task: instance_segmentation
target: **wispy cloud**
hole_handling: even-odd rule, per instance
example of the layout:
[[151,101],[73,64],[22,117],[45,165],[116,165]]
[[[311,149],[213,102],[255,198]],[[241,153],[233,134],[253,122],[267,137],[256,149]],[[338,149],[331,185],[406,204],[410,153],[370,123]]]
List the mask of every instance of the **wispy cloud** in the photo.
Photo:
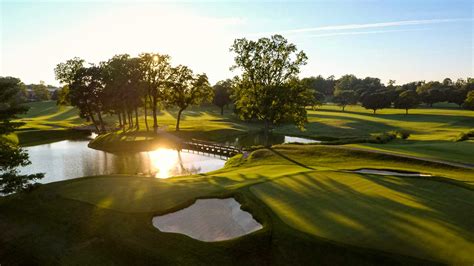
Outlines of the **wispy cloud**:
[[428,29],[419,28],[417,29],[410,29],[390,30],[383,30],[363,31],[354,31],[338,32],[328,33],[316,34],[306,35],[306,37],[326,37],[337,36],[352,35],[356,35],[377,34],[391,33],[400,32],[420,31],[427,30]]
[[313,32],[328,31],[336,31],[353,30],[362,29],[379,28],[398,27],[402,26],[423,25],[433,24],[448,23],[458,22],[473,21],[473,18],[452,18],[450,19],[440,19],[418,20],[406,20],[402,21],[382,22],[375,23],[355,24],[336,25],[332,25],[316,27],[294,29],[275,32],[269,33],[257,33],[251,35],[255,35],[280,34],[293,34]]

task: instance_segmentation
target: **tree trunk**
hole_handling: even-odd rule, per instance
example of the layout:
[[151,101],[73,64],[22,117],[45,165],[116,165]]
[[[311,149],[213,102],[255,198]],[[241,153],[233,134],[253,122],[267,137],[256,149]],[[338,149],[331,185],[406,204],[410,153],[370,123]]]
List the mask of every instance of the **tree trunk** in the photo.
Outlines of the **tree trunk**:
[[119,127],[122,128],[123,127],[122,122],[121,116],[120,113],[117,113],[117,114],[119,121]]
[[95,128],[97,133],[100,133],[100,131],[98,127],[95,119],[91,110],[89,106],[86,101],[86,107],[85,107],[89,115],[90,120],[93,122]]
[[221,106],[221,115],[225,114],[224,113],[224,106]]
[[152,100],[152,105],[153,121],[153,126],[154,132],[156,135],[158,127],[157,120],[157,100],[155,96]]
[[139,124],[138,111],[138,107],[136,107],[135,110],[135,115],[136,125],[136,129],[138,130],[140,129]]
[[343,105],[342,108],[343,113],[345,111],[345,107],[347,106]]
[[178,115],[177,118],[176,131],[179,131],[180,129],[179,127],[180,123],[180,119],[182,112],[184,109],[179,109]]
[[373,109],[373,114],[376,114],[376,109]]
[[406,115],[408,115],[408,107],[406,110]]
[[95,119],[93,115],[94,114],[90,114],[89,116],[94,125],[94,126],[96,130],[96,132],[100,133],[100,131],[98,127]]
[[101,113],[102,112],[98,111],[98,117],[100,125],[101,132],[105,132],[105,128],[104,123],[102,118]]
[[132,114],[130,111],[127,111],[127,113],[129,121],[129,127],[131,130],[134,126],[134,124]]
[[121,114],[123,122],[123,127],[125,128],[128,123],[126,117],[125,112],[121,112]]
[[147,132],[149,131],[149,127],[147,119],[147,97],[145,97],[144,102],[144,110],[145,124]]

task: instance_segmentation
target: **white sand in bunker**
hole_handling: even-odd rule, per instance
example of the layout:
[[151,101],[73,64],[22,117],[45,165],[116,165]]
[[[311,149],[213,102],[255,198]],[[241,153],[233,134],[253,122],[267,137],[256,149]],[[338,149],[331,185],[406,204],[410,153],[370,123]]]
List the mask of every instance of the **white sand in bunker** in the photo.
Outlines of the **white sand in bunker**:
[[161,231],[166,232],[180,233],[202,241],[210,242],[226,240],[242,236],[261,229],[262,225],[255,220],[250,213],[240,209],[241,204],[233,198],[227,198],[225,199],[199,199],[191,206],[173,213],[154,217],[152,220],[153,225]]
[[360,170],[350,171],[352,172],[366,174],[386,175],[399,176],[409,176],[413,177],[418,176],[422,177],[423,176],[432,176],[429,174],[416,173],[406,172],[401,172],[385,170],[365,169],[358,169]]

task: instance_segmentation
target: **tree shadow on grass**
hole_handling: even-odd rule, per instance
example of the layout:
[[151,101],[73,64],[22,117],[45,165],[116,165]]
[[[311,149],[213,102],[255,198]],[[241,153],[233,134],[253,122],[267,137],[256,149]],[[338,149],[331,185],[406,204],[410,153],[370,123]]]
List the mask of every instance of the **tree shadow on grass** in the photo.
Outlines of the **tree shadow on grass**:
[[287,223],[305,232],[345,243],[384,250],[422,258],[447,262],[469,262],[469,254],[474,254],[473,236],[474,224],[474,213],[469,211],[473,207],[474,197],[472,191],[439,182],[415,179],[347,174],[335,174],[331,172],[307,172],[252,187],[251,191],[270,206]]

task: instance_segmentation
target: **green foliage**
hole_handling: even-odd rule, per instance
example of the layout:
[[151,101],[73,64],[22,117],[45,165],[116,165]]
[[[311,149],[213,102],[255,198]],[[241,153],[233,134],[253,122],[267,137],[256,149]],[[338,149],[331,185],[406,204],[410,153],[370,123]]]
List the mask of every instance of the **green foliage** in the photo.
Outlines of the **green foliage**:
[[473,90],[468,93],[463,105],[463,106],[465,109],[474,110],[474,90]]
[[419,104],[419,99],[418,95],[415,91],[409,90],[405,90],[407,91],[402,91],[398,96],[394,102],[394,107],[400,109],[404,109],[406,110],[406,114],[408,114],[408,110],[411,109],[416,108]]
[[428,104],[431,108],[433,104],[446,100],[445,94],[443,90],[442,89],[442,84],[439,82],[435,81],[431,81],[418,86],[416,91],[420,97],[421,101],[427,104]]
[[210,86],[206,74],[202,74],[194,75],[191,69],[182,65],[180,65],[171,69],[171,72],[169,86],[166,97],[166,102],[168,106],[175,106],[179,108],[176,126],[176,131],[179,131],[179,126],[182,112],[191,105],[198,105],[205,101],[211,101],[214,92]]
[[357,103],[357,96],[354,90],[342,90],[336,89],[333,100],[335,103],[342,107],[342,111],[345,111],[345,107],[348,105],[352,105]]
[[377,110],[390,107],[391,105],[391,101],[389,95],[386,91],[379,91],[375,92],[367,92],[361,96],[361,103],[364,108],[373,110],[374,115],[375,114]]
[[[29,165],[28,154],[15,144],[11,142],[8,138],[0,137],[0,193],[7,194],[22,191],[28,187],[31,181],[42,178],[44,174],[24,175],[20,175],[16,169],[17,167]],[[17,118],[17,115],[26,112],[26,108],[19,105],[17,96],[20,92],[20,80],[12,77],[0,77],[0,136],[9,134],[24,123],[11,122],[12,119]]]
[[410,137],[410,132],[406,130],[397,130],[396,132],[398,137],[402,139],[408,139],[409,135]]
[[330,76],[326,79],[320,75],[316,76],[318,77],[312,77],[304,78],[301,80],[302,84],[311,90],[314,91],[315,96],[319,96],[316,100],[317,102],[321,102],[323,101],[325,97],[332,96],[334,92],[335,84],[336,80],[335,82],[334,76]]
[[236,88],[234,93],[235,107],[241,119],[249,120],[254,119],[265,122],[265,130],[268,131],[271,127],[284,121],[293,121],[298,127],[302,128],[306,119],[306,112],[304,107],[312,97],[306,94],[307,89],[296,81],[297,75],[300,71],[300,66],[306,64],[307,57],[304,52],[298,51],[295,45],[288,42],[285,38],[280,35],[275,35],[268,38],[261,38],[256,41],[250,41],[244,38],[235,40],[231,48],[235,55],[234,60],[235,64],[231,69],[238,69],[242,70],[241,76],[236,79]]
[[232,80],[228,79],[226,80],[220,81],[216,83],[213,87],[214,92],[213,103],[215,105],[219,107],[221,111],[221,115],[223,115],[223,109],[224,107],[232,102],[230,97],[232,93]]
[[384,133],[378,134],[374,134],[369,140],[368,142],[372,143],[383,144],[387,143],[397,138],[397,133],[395,132],[386,132]]

